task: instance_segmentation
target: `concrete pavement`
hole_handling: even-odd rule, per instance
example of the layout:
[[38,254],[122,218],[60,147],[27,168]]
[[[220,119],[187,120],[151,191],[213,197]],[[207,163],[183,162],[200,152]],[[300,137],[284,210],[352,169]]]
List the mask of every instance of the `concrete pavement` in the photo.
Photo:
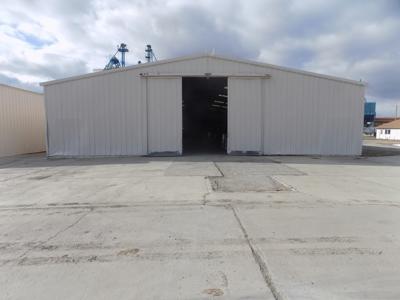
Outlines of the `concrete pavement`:
[[0,299],[398,299],[400,295],[400,179],[400,156],[359,158],[347,157],[238,157],[211,155],[170,158],[120,158],[47,160],[43,155],[29,155],[0,159]]

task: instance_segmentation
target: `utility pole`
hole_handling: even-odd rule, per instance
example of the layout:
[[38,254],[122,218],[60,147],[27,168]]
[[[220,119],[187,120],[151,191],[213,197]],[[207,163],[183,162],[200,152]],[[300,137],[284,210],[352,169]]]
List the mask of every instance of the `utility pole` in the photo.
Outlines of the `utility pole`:
[[395,119],[399,118],[398,117],[398,104],[396,104],[396,108]]

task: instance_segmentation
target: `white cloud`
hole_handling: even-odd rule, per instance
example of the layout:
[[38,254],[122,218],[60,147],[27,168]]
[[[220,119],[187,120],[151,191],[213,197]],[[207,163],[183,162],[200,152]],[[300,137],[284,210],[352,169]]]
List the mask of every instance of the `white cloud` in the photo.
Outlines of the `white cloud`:
[[151,43],[159,58],[168,58],[180,55],[214,50],[220,54],[235,56],[356,79],[361,78],[369,83],[367,97],[378,101],[378,111],[383,114],[389,114],[396,100],[400,101],[400,90],[398,82],[400,75],[400,2],[396,0],[364,1],[360,0],[349,1],[305,0],[219,0],[188,1],[184,0],[145,0],[122,2],[106,0],[80,1],[4,0],[0,13],[0,80],[38,89],[38,82],[88,72],[95,68],[103,67],[120,42],[126,42],[130,50],[127,57],[128,64],[133,64],[143,58],[145,44]]

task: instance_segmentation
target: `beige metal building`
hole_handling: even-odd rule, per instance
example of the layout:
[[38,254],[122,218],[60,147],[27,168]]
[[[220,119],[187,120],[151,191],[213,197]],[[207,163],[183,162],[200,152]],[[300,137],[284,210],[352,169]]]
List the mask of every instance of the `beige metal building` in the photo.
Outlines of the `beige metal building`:
[[38,93],[0,84],[0,157],[28,153],[40,152],[45,151],[45,115],[43,95]]
[[47,126],[48,156],[90,156],[168,154],[177,155],[199,151],[204,152],[223,152],[231,154],[255,154],[268,155],[279,154],[302,155],[357,155],[361,153],[364,97],[364,84],[356,81],[266,64],[211,55],[200,55],[135,65],[129,67],[77,76],[44,83]]

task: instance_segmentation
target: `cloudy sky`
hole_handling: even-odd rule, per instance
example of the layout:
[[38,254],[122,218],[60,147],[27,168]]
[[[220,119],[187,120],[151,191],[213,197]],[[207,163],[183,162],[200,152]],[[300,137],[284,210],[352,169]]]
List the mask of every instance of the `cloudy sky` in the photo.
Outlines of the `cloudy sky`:
[[218,54],[254,60],[354,79],[368,81],[367,99],[378,102],[378,115],[394,116],[396,102],[400,105],[400,0],[254,0],[139,0],[135,1],[81,0],[3,0],[0,12],[0,82],[40,91],[39,82],[85,73],[104,66],[120,42],[126,42],[130,51],[127,57],[127,64],[135,64],[139,59],[144,61],[144,46],[150,42],[159,60],[176,56],[214,51]]

